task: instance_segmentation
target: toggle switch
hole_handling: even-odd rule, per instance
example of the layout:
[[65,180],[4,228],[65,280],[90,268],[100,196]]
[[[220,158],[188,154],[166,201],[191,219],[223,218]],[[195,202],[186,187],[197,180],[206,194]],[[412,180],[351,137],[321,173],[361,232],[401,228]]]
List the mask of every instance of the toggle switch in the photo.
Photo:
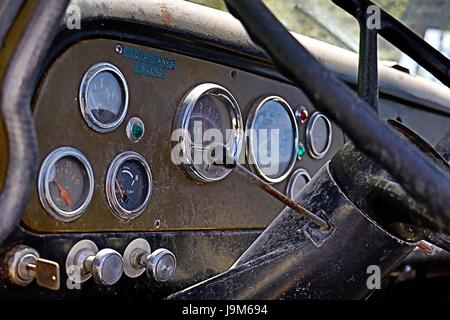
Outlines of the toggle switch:
[[7,261],[9,279],[14,284],[22,286],[27,286],[34,280],[41,287],[53,290],[59,290],[60,286],[60,281],[59,264],[53,261],[41,259],[38,252],[33,248],[23,245],[17,245],[10,251],[8,253],[6,257]]
[[66,272],[69,277],[69,279],[76,283],[83,283],[92,277],[97,284],[105,286],[112,286],[120,280],[123,272],[123,260],[120,254],[115,250],[107,248],[99,251],[95,243],[89,240],[82,240],[74,245],[69,252],[66,261]]
[[153,277],[156,281],[161,282],[167,281],[172,277],[176,270],[176,259],[174,254],[169,250],[162,248],[156,250],[152,252],[149,244],[145,239],[139,238],[130,243],[125,250],[124,255],[124,271],[127,276],[131,278],[136,278],[146,271],[148,277]]

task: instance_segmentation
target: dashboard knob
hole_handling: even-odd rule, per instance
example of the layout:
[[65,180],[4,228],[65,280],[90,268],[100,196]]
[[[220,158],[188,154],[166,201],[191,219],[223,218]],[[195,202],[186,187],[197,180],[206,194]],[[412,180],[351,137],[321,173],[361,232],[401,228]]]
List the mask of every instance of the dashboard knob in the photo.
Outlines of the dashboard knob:
[[162,248],[155,251],[146,258],[146,270],[148,277],[153,276],[154,279],[159,282],[166,282],[172,277],[176,270],[176,259],[173,253],[166,249]]
[[123,261],[121,255],[116,251],[112,249],[103,249],[98,252],[95,256],[91,256],[86,259],[84,263],[86,267],[90,266],[90,271],[92,274],[94,281],[98,284],[106,286],[111,286],[118,282],[122,276],[123,270]]
[[82,283],[88,280],[92,276],[95,282],[100,285],[107,286],[112,286],[120,280],[123,272],[123,260],[121,255],[115,250],[107,248],[99,251],[95,243],[89,240],[82,240],[73,246],[68,255],[66,261],[66,271],[70,279],[76,283]]
[[154,279],[159,282],[164,282],[169,280],[175,273],[177,264],[175,255],[169,250],[162,248],[155,250],[152,254],[150,246],[146,240],[139,238],[131,242],[127,247],[124,253],[124,272],[128,277],[133,278],[140,276],[142,273],[146,272],[148,277]]

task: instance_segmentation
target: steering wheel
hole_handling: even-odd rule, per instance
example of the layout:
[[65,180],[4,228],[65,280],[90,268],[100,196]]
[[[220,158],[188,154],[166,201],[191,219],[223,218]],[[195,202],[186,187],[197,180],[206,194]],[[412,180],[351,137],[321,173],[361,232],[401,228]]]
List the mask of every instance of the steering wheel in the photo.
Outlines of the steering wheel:
[[[0,199],[0,243],[17,227],[27,204],[32,189],[36,166],[37,150],[37,141],[33,118],[30,106],[40,72],[48,51],[60,24],[61,18],[67,7],[68,0],[40,0],[24,2],[23,7],[28,6],[32,11],[31,17],[20,41],[16,47],[14,53],[9,62],[3,81],[1,96],[1,109],[8,139],[9,152],[7,173]],[[11,11],[4,14],[13,14]]]
[[[358,149],[376,161],[391,174],[412,197],[422,203],[432,212],[440,217],[439,231],[450,232],[450,181],[449,176],[437,167],[410,144],[405,144],[403,140],[398,136],[370,110],[369,106],[331,72],[319,63],[285,28],[260,0],[225,0],[232,14],[240,19],[253,40],[267,51],[278,68],[299,87],[303,89],[317,108],[337,123],[350,137]],[[4,186],[0,199],[0,243],[18,226],[32,188],[36,164],[37,142],[30,105],[41,67],[51,43],[57,31],[62,16],[68,4],[68,0],[42,0],[32,3],[35,7],[29,24],[10,62],[3,82],[1,106],[7,132],[9,149],[8,169]]]
[[288,31],[260,0],[226,0],[229,11],[241,21],[253,41],[262,47],[267,52],[281,72],[306,93],[317,109],[325,114],[338,124],[348,135],[357,148],[378,163],[397,181],[410,196],[425,206],[436,218],[436,231],[450,233],[450,178],[448,173],[442,170],[410,143],[407,143],[384,122],[380,120],[370,107],[353,91],[311,55]]

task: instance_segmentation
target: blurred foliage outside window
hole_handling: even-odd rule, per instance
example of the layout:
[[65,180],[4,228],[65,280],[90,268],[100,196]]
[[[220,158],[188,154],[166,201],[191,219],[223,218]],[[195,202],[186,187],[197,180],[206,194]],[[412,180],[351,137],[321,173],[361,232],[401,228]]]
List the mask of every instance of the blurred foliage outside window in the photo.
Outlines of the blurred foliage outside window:
[[[327,42],[352,51],[358,52],[359,32],[359,27],[355,19],[328,0],[262,0],[288,29],[303,35]],[[445,54],[450,56],[450,0],[375,0],[375,2],[392,15],[401,21],[434,46]],[[387,60],[402,64],[410,69],[413,74],[418,73],[426,77],[430,77],[426,72],[419,70],[411,70],[411,68],[418,69],[409,58],[387,42],[380,38],[379,45],[379,59]],[[226,11],[226,6],[223,0],[187,0],[195,3]]]

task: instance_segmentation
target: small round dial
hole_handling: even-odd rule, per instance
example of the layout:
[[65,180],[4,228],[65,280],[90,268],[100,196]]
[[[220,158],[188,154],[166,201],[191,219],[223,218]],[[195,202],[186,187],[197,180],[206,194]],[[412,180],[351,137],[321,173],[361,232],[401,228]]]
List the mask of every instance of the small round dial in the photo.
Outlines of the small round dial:
[[150,169],[145,159],[140,155],[134,152],[125,152],[118,156],[111,165],[107,175],[107,183],[106,187],[108,202],[111,208],[116,215],[125,220],[129,220],[135,218],[141,214],[148,204],[150,199],[152,187],[152,178]]
[[80,107],[83,116],[87,124],[93,129],[100,133],[109,132],[117,128],[125,118],[128,107],[128,90],[127,83],[123,74],[117,67],[109,63],[99,63],[94,65],[87,71],[82,80],[79,93]]
[[92,169],[86,157],[77,150],[69,147],[64,147],[56,150],[49,154],[44,161],[40,171],[38,186],[40,199],[42,204],[46,211],[58,220],[67,222],[78,218],[86,209],[90,202],[93,192],[93,174]]
[[332,127],[330,122],[326,116],[319,112],[314,113],[309,122],[306,130],[306,134],[308,149],[311,156],[316,159],[320,159],[324,157],[330,149],[332,140]]
[[90,85],[87,92],[87,101],[94,117],[102,123],[107,124],[114,122],[121,110],[123,103],[123,95],[121,86],[115,75],[108,71],[102,71],[92,78]]
[[288,183],[287,192],[287,196],[294,200],[296,197],[311,179],[310,175],[309,174],[305,169],[301,168],[299,168],[292,174],[290,179]]

